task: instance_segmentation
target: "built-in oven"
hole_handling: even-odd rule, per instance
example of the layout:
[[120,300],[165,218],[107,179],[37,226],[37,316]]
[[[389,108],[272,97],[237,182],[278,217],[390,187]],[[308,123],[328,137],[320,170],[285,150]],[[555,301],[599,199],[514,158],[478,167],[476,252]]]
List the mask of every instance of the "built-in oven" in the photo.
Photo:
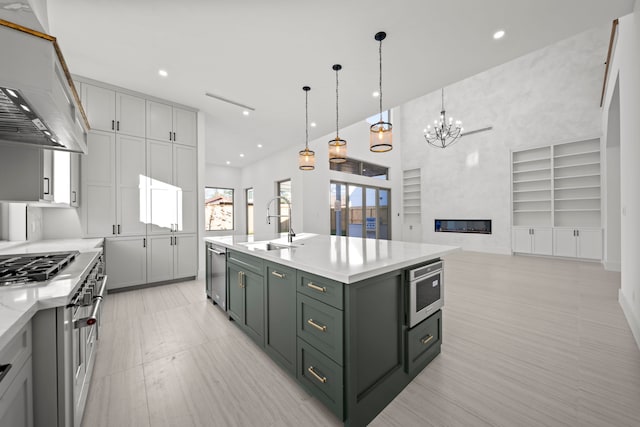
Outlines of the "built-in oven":
[[409,328],[413,327],[433,314],[443,307],[444,303],[444,292],[443,287],[444,277],[443,260],[435,260],[427,264],[408,271],[408,300]]

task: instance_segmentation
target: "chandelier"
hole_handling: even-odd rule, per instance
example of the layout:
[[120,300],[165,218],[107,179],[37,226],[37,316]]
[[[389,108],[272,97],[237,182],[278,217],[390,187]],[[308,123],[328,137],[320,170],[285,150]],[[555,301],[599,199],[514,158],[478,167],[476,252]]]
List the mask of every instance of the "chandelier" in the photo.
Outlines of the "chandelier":
[[305,149],[300,151],[299,152],[299,169],[307,171],[315,169],[315,154],[313,150],[309,150],[308,143],[309,136],[308,115],[308,93],[311,87],[305,86],[302,88],[305,92],[305,101],[306,123],[306,130]]
[[461,136],[464,129],[462,127],[462,122],[459,120],[454,121],[452,117],[447,118],[444,106],[444,89],[442,89],[442,108],[439,120],[434,120],[434,125],[433,129],[429,124],[424,131],[424,137],[428,144],[438,148],[445,148],[458,141]]
[[375,34],[374,39],[379,42],[379,111],[380,117],[378,122],[370,126],[370,151],[375,152],[386,152],[392,150],[392,123],[384,121],[382,115],[383,111],[382,94],[382,42],[386,37],[386,32],[379,32]]

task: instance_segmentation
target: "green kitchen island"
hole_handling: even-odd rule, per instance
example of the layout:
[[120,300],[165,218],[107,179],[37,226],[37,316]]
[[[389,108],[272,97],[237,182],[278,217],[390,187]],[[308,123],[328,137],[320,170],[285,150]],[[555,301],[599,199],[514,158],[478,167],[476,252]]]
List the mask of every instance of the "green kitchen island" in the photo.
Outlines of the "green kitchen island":
[[408,313],[407,270],[430,263],[459,248],[450,246],[302,233],[291,244],[282,236],[232,236],[204,238],[206,243],[226,247],[227,315],[277,363],[348,426],[364,426],[376,417],[440,351],[442,340],[442,316],[439,310],[413,328],[409,328]]

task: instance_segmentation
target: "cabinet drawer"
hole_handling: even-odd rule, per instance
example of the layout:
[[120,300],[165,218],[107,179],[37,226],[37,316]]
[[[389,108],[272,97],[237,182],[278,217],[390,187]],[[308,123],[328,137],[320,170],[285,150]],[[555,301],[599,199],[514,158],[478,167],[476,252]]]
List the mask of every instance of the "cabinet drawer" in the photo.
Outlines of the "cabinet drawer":
[[297,342],[297,379],[306,389],[323,403],[339,418],[343,420],[343,368],[330,359],[325,356],[312,346],[307,343],[298,337]]
[[297,335],[318,349],[339,364],[343,364],[343,311],[337,309],[314,299],[298,293],[297,298],[298,312],[297,331]]
[[405,371],[411,375],[418,374],[436,355],[440,353],[441,342],[442,322],[441,316],[442,312],[438,311],[422,322],[406,332],[407,336],[407,344]]
[[25,361],[28,359],[32,352],[31,321],[26,326],[21,329],[9,342],[4,348],[0,349],[0,363],[4,368],[4,375],[0,374],[2,378],[0,381],[0,398],[4,393],[17,375]]
[[263,272],[263,261],[259,258],[258,258],[238,252],[234,251],[227,251],[227,261],[235,263],[243,269],[246,269],[252,271],[258,275],[262,276]]
[[339,309],[343,309],[343,283],[337,282],[308,273],[299,271],[298,274],[298,291],[306,295],[310,296]]

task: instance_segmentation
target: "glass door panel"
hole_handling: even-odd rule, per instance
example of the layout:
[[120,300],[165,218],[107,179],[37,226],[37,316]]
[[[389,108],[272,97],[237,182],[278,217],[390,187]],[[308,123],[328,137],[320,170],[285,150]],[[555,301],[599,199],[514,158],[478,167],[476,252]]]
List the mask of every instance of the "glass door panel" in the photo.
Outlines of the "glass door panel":
[[347,205],[347,190],[345,184],[331,183],[331,196],[330,217],[331,235],[347,236],[347,212],[348,214]]
[[364,237],[363,228],[364,228],[363,207],[363,190],[362,186],[349,184],[348,187],[348,236],[359,237]]
[[376,238],[377,232],[377,205],[376,194],[377,192],[375,188],[368,188],[368,186],[365,190],[366,205],[365,206],[365,232],[367,238]]
[[378,226],[378,239],[390,239],[389,225],[390,221],[389,196],[389,190],[383,189],[379,189],[378,192],[377,222]]

